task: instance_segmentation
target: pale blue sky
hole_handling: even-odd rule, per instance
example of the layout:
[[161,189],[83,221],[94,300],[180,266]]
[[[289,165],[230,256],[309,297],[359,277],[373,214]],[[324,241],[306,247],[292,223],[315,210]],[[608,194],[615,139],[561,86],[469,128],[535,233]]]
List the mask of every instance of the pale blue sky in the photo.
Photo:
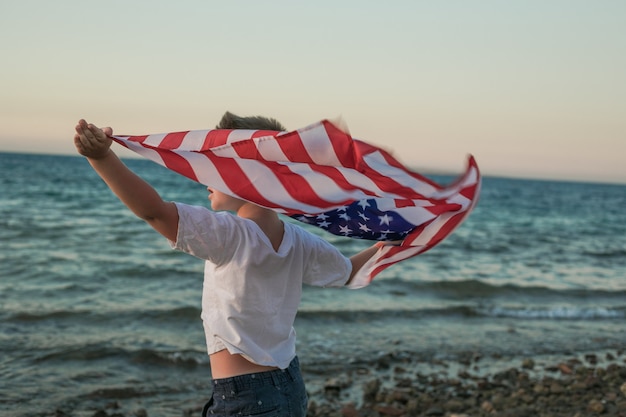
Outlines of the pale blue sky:
[[100,126],[111,125],[118,134],[143,134],[213,127],[226,109],[244,115],[258,114],[274,116],[291,129],[324,119],[342,116],[355,137],[386,147],[409,166],[425,171],[461,172],[468,152],[475,156],[485,175],[603,181],[626,183],[626,0],[485,1],[239,1],[89,1],[3,0],[0,5],[0,150],[73,154],[73,126],[80,117]]

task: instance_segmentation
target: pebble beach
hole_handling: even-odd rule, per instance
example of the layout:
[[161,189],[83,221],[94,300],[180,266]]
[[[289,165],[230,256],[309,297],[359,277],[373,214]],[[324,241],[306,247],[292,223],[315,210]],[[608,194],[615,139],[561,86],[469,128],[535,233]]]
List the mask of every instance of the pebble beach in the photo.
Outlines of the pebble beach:
[[[587,354],[582,357],[563,358],[560,362],[539,363],[532,359],[525,359],[517,366],[506,367],[498,358],[484,358],[477,355],[461,363],[439,363],[430,365],[431,373],[419,369],[424,366],[390,358],[381,359],[380,365],[382,369],[389,367],[383,375],[376,376],[368,371],[344,374],[326,381],[322,391],[312,399],[308,416],[338,416],[345,417],[368,416],[374,417],[387,416],[503,417],[543,417],[626,416],[626,357],[620,352],[602,355]],[[340,400],[345,391],[355,390],[360,394],[360,403]],[[498,361],[500,368],[488,365],[491,370],[486,373],[480,369],[491,359]]]
[[[590,353],[559,359],[539,360],[529,358],[518,360],[496,357],[485,358],[475,354],[457,362],[438,361],[430,363],[417,363],[401,353],[386,353],[368,367],[350,363],[346,371],[328,370],[316,374],[304,368],[309,394],[309,417],[557,417],[576,417],[597,416],[626,417],[626,353],[621,351]],[[98,409],[81,409],[80,405],[71,410],[59,409],[39,415],[59,417],[152,417],[163,415],[158,410],[125,407],[123,392],[117,398],[110,392],[108,402]],[[200,416],[203,403],[199,402],[180,410],[180,417]]]

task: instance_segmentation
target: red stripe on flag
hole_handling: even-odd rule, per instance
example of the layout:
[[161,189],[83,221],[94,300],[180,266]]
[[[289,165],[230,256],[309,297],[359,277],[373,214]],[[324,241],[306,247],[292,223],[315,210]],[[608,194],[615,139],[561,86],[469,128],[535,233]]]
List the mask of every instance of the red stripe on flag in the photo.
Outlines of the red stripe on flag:
[[177,149],[181,144],[188,132],[189,131],[183,132],[177,132],[169,133],[166,135],[158,146],[161,149],[166,149],[170,150]]
[[469,212],[465,211],[454,215],[449,219],[438,229],[436,234],[430,239],[426,247],[425,251],[435,246],[449,235],[463,220],[468,213]]
[[218,170],[221,177],[227,187],[240,197],[253,202],[259,205],[270,208],[281,208],[266,198],[253,184],[253,179],[248,178],[246,174],[235,160],[228,158],[224,158],[218,157],[210,153],[204,154]]
[[251,138],[256,138],[270,136],[277,136],[278,132],[279,134],[280,132],[268,130],[257,130],[252,134]]
[[[345,202],[331,202],[322,198],[306,178],[293,172],[289,167],[279,163],[271,161],[263,162],[275,175],[285,190],[294,200],[304,204],[324,208],[341,205]],[[321,170],[318,166],[313,165],[309,167],[315,171],[327,171],[331,169],[335,172],[337,171],[332,167],[325,167]],[[330,177],[335,183],[338,178]],[[318,214],[316,213],[305,213],[308,214]],[[347,198],[345,201],[349,201]]]
[[327,121],[322,121],[323,125],[327,134],[330,139],[335,155],[340,162],[341,166],[346,167],[355,167],[355,157],[354,140],[345,132],[336,127],[335,125]]
[[[439,190],[445,188],[438,184],[432,180],[418,173],[409,171],[405,168],[406,167],[388,152],[383,149],[377,149],[383,157],[386,163],[394,168],[401,169],[406,175],[410,176],[420,182],[425,183]],[[416,198],[425,198],[420,195]]]
[[407,251],[414,249],[415,248],[407,248],[400,246],[396,246],[387,248],[387,253],[379,256],[374,265],[375,265],[371,272],[368,276],[368,284],[372,281],[375,276],[384,270],[398,262],[405,260],[424,252],[424,250],[421,250],[415,253],[407,254],[392,262],[386,262],[389,258],[394,257]]
[[214,130],[210,130],[207,134],[203,145],[200,151],[208,151],[212,148],[222,146],[228,142],[228,138],[232,130],[224,129],[218,129]]
[[477,184],[474,184],[461,190],[460,193],[462,195],[470,200],[473,200],[477,190]]
[[415,200],[405,199],[394,199],[394,203],[397,208],[413,207],[416,205],[414,201]]
[[191,179],[197,182],[198,179],[192,166],[184,157],[177,154],[171,151],[167,150],[156,149],[163,161],[165,166],[170,169]]
[[234,149],[237,154],[239,158],[245,159],[256,160],[264,160],[258,150],[256,143],[252,140],[241,140],[243,141],[238,141],[231,144],[232,148]]
[[[436,200],[430,199],[419,193],[415,190],[398,182],[383,172],[379,172],[364,164],[362,165],[367,167],[367,169],[363,169],[361,172],[374,182],[381,190],[385,192],[403,196],[408,200],[423,200],[431,202],[432,204],[436,204]],[[403,170],[405,175],[409,174]]]
[[143,143],[149,136],[150,135],[145,135],[143,136],[129,136],[127,140],[129,141]]
[[277,142],[282,151],[290,162],[313,163],[312,159],[305,148],[299,135],[297,132],[291,132],[280,137]]
[[462,205],[457,203],[440,203],[436,205],[423,207],[431,213],[437,216],[444,214],[444,213],[458,211],[462,209]]
[[319,173],[325,176],[331,180],[340,188],[347,191],[354,191],[358,190],[363,192],[369,195],[375,195],[368,189],[364,189],[363,187],[359,187],[349,182],[342,173],[339,168],[331,166],[324,166],[312,164],[311,163],[310,167],[312,171]]

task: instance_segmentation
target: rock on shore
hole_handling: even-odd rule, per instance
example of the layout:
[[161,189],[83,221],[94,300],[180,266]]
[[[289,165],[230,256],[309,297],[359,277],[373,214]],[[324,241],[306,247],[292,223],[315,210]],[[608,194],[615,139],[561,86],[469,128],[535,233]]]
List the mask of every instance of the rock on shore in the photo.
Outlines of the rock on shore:
[[[342,374],[327,380],[321,392],[311,398],[308,417],[438,417],[575,417],[598,416],[626,417],[626,359],[620,359],[621,352],[616,355],[608,354],[603,359],[594,354],[585,355],[583,359],[573,358],[550,365],[538,366],[533,359],[526,359],[518,366],[497,371],[487,375],[471,372],[472,366],[468,363],[458,369],[456,375],[443,377],[437,372],[429,374],[410,371],[411,365],[393,367],[386,379],[369,372]],[[355,398],[354,391],[360,392],[360,398]],[[389,365],[386,359],[383,367]]]

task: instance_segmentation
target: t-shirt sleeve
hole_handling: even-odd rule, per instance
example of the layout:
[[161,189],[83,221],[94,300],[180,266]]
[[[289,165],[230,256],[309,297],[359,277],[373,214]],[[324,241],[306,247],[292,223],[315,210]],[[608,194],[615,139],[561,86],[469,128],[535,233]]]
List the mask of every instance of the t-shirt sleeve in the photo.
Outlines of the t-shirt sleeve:
[[217,264],[232,257],[232,251],[236,244],[237,235],[233,226],[232,215],[223,212],[217,213],[210,210],[206,207],[175,203],[178,211],[179,218],[177,238],[175,242],[169,241],[171,247],[202,259],[209,260]]
[[323,239],[315,236],[313,240],[312,248],[308,255],[307,264],[308,264],[307,273],[304,277],[303,282],[308,285],[324,287],[341,287],[345,285],[349,278],[352,270],[352,265],[350,260],[331,244]]

